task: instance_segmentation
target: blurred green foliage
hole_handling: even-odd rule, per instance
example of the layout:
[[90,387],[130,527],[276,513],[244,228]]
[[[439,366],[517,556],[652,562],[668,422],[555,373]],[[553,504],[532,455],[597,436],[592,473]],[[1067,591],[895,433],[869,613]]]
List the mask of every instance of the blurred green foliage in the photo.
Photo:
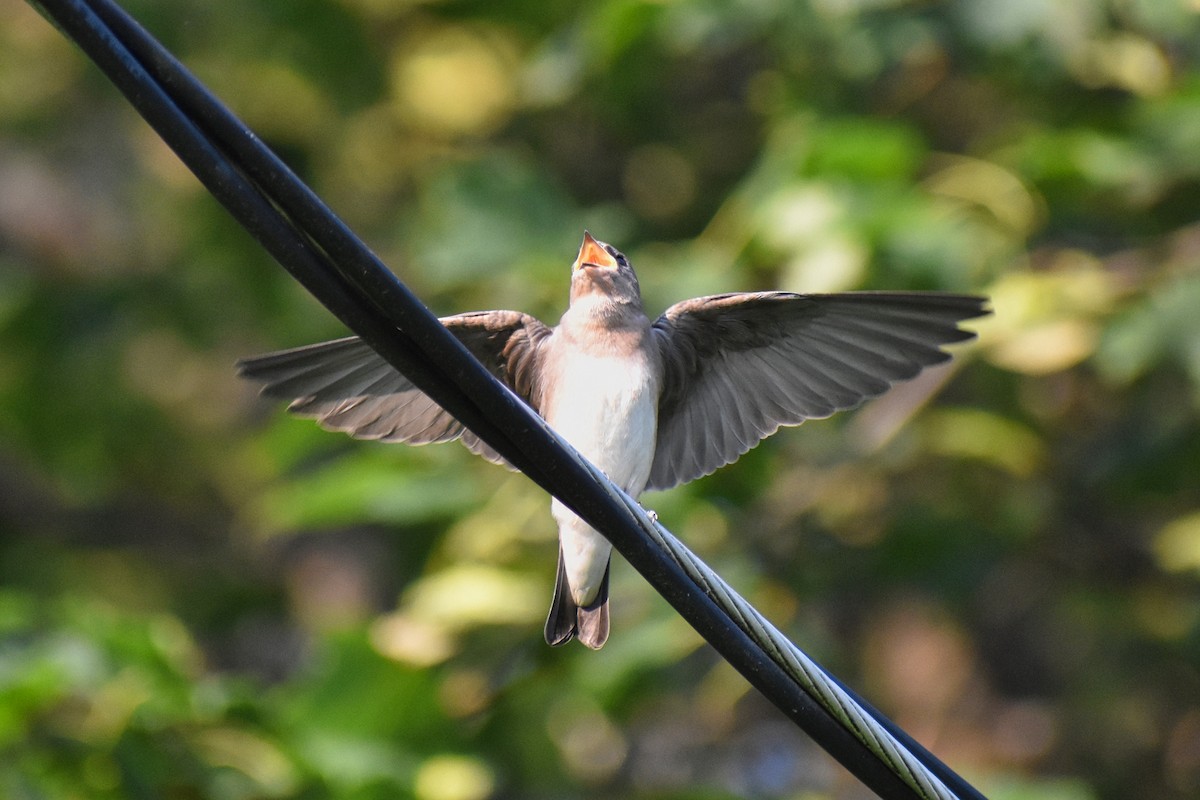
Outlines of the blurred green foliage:
[[[949,369],[897,390],[857,413],[783,432],[715,476],[645,502],[784,629],[994,799],[1195,798],[1200,782],[1200,8],[1190,0],[962,0],[945,3],[851,0],[603,0],[587,3],[372,0],[137,1],[128,7],[291,163],[437,313],[510,306],[553,320],[565,305],[567,269],[584,226],[631,254],[652,309],[701,293],[774,287],[802,291],[921,288],[988,292],[996,311]],[[751,692],[623,563],[614,569],[614,638],[600,653],[546,648],[539,633],[555,561],[547,498],[525,481],[451,446],[410,449],[352,442],[283,413],[233,376],[236,357],[340,335],[341,329],[240,231],[80,54],[20,0],[0,0],[0,797],[18,798],[399,798],[477,800],[488,797],[859,798],[864,791]]]

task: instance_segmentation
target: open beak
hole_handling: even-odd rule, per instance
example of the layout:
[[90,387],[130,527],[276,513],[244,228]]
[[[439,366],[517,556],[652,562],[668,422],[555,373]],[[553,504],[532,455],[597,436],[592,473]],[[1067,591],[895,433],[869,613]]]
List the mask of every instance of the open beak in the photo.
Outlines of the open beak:
[[572,273],[586,266],[594,266],[603,268],[614,269],[618,267],[616,260],[609,254],[605,248],[585,230],[582,246],[572,268]]

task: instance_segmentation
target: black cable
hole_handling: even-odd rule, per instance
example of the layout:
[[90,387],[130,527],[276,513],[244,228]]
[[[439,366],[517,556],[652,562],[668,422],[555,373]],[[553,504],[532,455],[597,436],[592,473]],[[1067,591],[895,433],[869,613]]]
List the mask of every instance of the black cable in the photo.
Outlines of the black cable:
[[[230,213],[297,279],[350,328],[418,386],[535,481],[607,536],[622,555],[741,673],[825,749],[882,798],[908,798],[920,796],[811,697],[766,654],[645,535],[632,512],[611,496],[610,489],[523,403],[493,378],[346,226],[216,98],[112,0],[31,0],[89,55]],[[884,717],[864,704],[868,712],[910,749],[923,764],[962,798],[983,796]]]
[[[341,276],[321,247],[277,208],[274,199],[266,196],[237,161],[230,158],[212,136],[178,106],[160,83],[144,69],[143,65],[84,3],[69,3],[71,13],[53,18],[100,67],[207,188],[267,251],[344,323],[356,331],[424,390],[438,394],[456,390],[442,375],[439,368],[421,357],[421,352],[397,335],[396,324],[373,304],[363,304],[363,295]],[[455,409],[496,439],[504,436],[479,411],[462,405]],[[108,16],[120,15],[128,29],[140,31],[147,41],[154,42],[117,7],[105,3]],[[270,177],[276,182],[304,186],[289,170]],[[243,136],[257,143],[252,133],[238,123]],[[536,474],[535,463],[518,464]],[[47,11],[57,3],[40,4]],[[173,70],[182,74],[182,68],[176,63]],[[237,122],[226,110],[229,121]]]

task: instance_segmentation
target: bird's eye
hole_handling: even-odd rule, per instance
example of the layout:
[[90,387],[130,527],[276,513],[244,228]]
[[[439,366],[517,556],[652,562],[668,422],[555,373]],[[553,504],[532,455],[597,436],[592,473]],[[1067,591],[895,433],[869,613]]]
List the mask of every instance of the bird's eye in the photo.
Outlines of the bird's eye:
[[624,267],[628,267],[628,262],[625,256],[610,245],[604,243],[604,248],[609,255],[613,257],[619,266]]

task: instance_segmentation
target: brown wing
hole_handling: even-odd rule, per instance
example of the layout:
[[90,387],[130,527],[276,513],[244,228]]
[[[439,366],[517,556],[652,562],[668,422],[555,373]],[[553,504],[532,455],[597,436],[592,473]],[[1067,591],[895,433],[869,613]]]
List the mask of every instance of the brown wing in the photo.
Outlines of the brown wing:
[[697,298],[672,306],[652,326],[664,370],[655,456],[647,489],[664,489],[701,477],[734,460],[782,426],[799,424],[806,419],[827,417],[885,392],[890,386],[950,357],[940,346],[972,338],[975,334],[958,328],[958,322],[988,313],[984,297],[929,293],[859,293],[815,295],[770,292]]
[[[505,461],[356,336],[241,360],[237,365],[241,376],[264,383],[262,394],[292,400],[288,410],[300,415],[315,417],[324,428],[346,432],[355,437],[416,445],[461,439],[470,450],[497,464]],[[513,311],[484,311],[443,318],[442,323],[496,376],[532,405],[536,386],[540,344],[551,330],[532,316]]]

